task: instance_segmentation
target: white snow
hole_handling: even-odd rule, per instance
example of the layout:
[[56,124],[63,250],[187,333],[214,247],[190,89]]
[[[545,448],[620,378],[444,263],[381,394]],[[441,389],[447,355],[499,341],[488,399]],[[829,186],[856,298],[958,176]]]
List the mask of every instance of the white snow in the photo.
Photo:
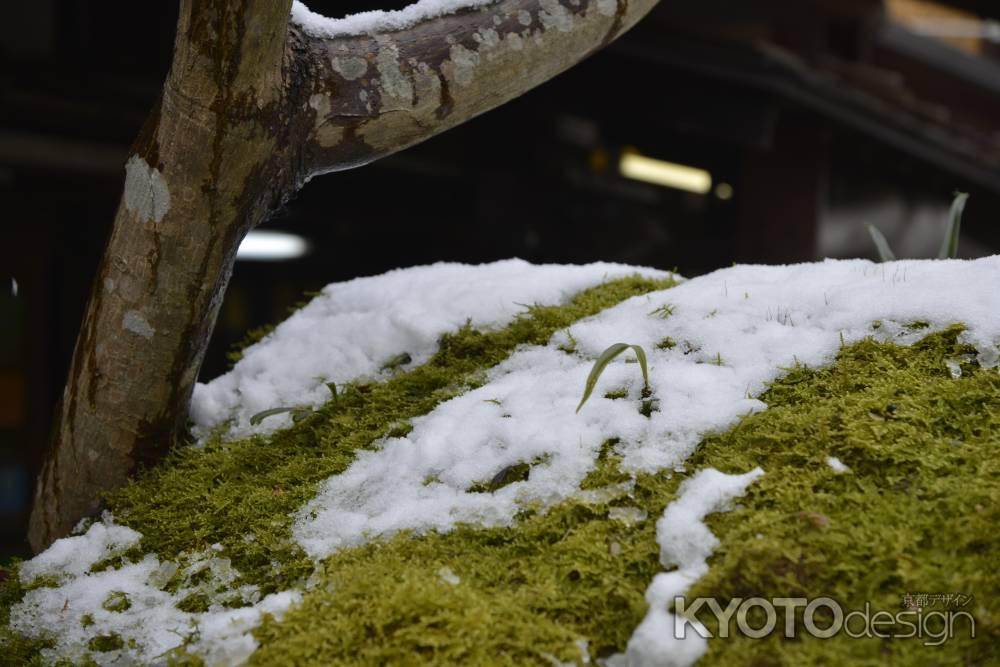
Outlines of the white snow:
[[826,461],[829,467],[837,473],[842,473],[849,472],[850,468],[836,457],[829,456]]
[[693,664],[708,650],[703,628],[696,620],[678,619],[668,610],[676,597],[683,595],[692,584],[708,572],[707,560],[720,542],[702,521],[709,514],[726,510],[730,501],[743,494],[747,486],[764,473],[759,467],[743,475],[729,475],[710,468],[700,471],[681,485],[678,499],[671,503],[657,522],[657,541],[661,548],[660,561],[665,568],[676,567],[673,571],[656,574],[644,597],[649,605],[646,615],[629,640],[625,653],[610,657],[604,663],[609,667],[687,667]]
[[[206,555],[194,558],[181,570],[185,583],[173,594],[162,589],[180,569],[175,562],[163,562],[150,553],[141,560],[91,573],[92,565],[121,554],[140,540],[140,533],[117,524],[107,514],[83,534],[58,540],[47,550],[22,565],[18,574],[26,586],[42,576],[56,579],[58,586],[34,588],[11,609],[10,627],[28,638],[54,638],[55,646],[41,653],[47,664],[63,659],[79,664],[88,655],[102,665],[165,663],[163,655],[190,640],[186,650],[201,657],[208,665],[240,665],[258,646],[251,633],[267,613],[278,618],[302,597],[298,591],[286,591],[261,598],[254,585],[239,587],[236,592],[253,605],[232,610],[214,602],[204,613],[183,612],[176,605],[192,593],[212,594],[217,586],[233,584],[237,576],[227,559]],[[127,648],[103,652],[87,651],[90,640],[117,635]],[[210,574],[201,584],[191,584],[188,580],[203,569]],[[117,607],[108,600],[127,599],[127,610]]]
[[[840,347],[868,336],[908,344],[954,322],[967,325],[963,339],[977,348],[976,362],[996,368],[1000,341],[1000,256],[970,261],[908,261],[880,264],[858,260],[784,266],[735,266],[685,282],[674,288],[629,300],[556,334],[548,344],[522,347],[489,373],[485,384],[416,419],[407,437],[389,438],[360,454],[346,472],[328,479],[297,516],[292,536],[317,562],[337,549],[404,530],[450,530],[457,522],[507,526],[525,503],[551,504],[570,497],[596,504],[631,492],[631,483],[582,492],[579,483],[594,466],[602,443],[614,437],[626,471],[679,470],[704,435],[729,428],[745,414],[766,408],[757,396],[796,362],[814,367],[832,363]],[[248,415],[278,405],[313,405],[326,399],[324,382],[375,376],[388,358],[407,351],[416,365],[429,358],[441,333],[457,329],[469,318],[476,327],[503,326],[528,303],[561,303],[573,294],[602,281],[637,272],[633,267],[602,264],[579,267],[534,266],[515,260],[475,267],[444,263],[333,285],[248,352],[234,372],[198,389],[194,412],[203,433],[233,417],[235,433],[246,433]],[[35,588],[12,611],[11,626],[29,637],[53,636],[57,643],[45,659],[79,660],[92,638],[115,633],[136,647],[100,655],[103,663],[149,662],[188,639],[190,648],[211,663],[238,664],[257,646],[249,631],[266,612],[279,614],[300,597],[290,590],[263,598],[252,584],[233,590],[250,606],[231,610],[215,601],[205,614],[182,613],[176,605],[185,595],[202,591],[191,575],[208,568],[210,585],[235,586],[236,575],[223,551],[213,548],[170,561],[153,554],[100,572],[89,572],[91,565],[125,551],[142,536],[105,518],[82,535],[61,540],[18,570],[26,583],[43,576],[54,577],[58,586]],[[652,608],[626,648],[634,666],[659,658],[668,647],[676,664],[689,664],[703,650],[695,639],[677,644],[660,630],[671,620],[666,603],[701,575],[716,541],[701,519],[738,495],[760,470],[735,477],[704,470],[690,479],[656,525],[663,564],[679,569],[657,575],[646,594]],[[609,364],[588,403],[576,414],[585,379],[599,353],[617,341],[641,345],[647,352],[655,411],[644,417],[641,374],[629,351]],[[521,461],[534,463],[529,478],[488,493],[468,493],[468,488]],[[625,527],[644,518],[638,508],[618,508],[608,516]],[[103,608],[110,593],[122,591],[132,606],[116,612]],[[462,585],[459,575],[446,568],[439,572],[443,585]],[[162,590],[174,574],[183,578],[179,592]],[[612,401],[605,393],[623,389],[628,396]],[[908,328],[915,321],[928,322],[930,328]],[[94,624],[84,628],[80,620],[89,613]]]
[[409,28],[423,21],[457,13],[462,10],[478,8],[495,3],[499,0],[419,0],[400,10],[388,11],[379,10],[364,12],[337,19],[326,17],[311,11],[304,3],[297,0],[292,4],[291,17],[292,22],[303,27],[308,33],[317,37],[328,38],[345,35],[375,34],[403,30]]
[[[377,450],[361,452],[348,470],[325,481],[318,496],[299,513],[294,537],[317,560],[337,549],[401,530],[447,530],[461,521],[490,526],[509,524],[525,502],[553,503],[575,494],[606,440],[620,438],[617,450],[627,471],[652,471],[681,465],[706,433],[727,429],[744,415],[767,407],[755,397],[796,362],[816,367],[832,362],[840,346],[870,336],[910,343],[936,329],[959,321],[969,327],[963,338],[978,347],[980,364],[995,367],[1000,336],[1000,256],[971,261],[913,261],[882,264],[856,260],[782,266],[736,266],[699,277],[662,292],[634,298],[575,325],[544,346],[524,347],[490,372],[488,384],[449,401],[416,420],[407,437],[386,439]],[[619,342],[643,345],[650,362],[650,382],[658,410],[648,418],[640,413],[641,374],[637,365],[626,363],[629,351],[608,365],[593,396],[578,415],[574,412],[593,362],[607,346]],[[487,494],[466,491],[473,484],[491,479],[506,466],[538,460],[528,479]],[[609,400],[603,394],[620,388],[628,391],[626,399]],[[911,331],[903,325],[920,320],[932,327]],[[668,337],[675,343],[671,350],[657,347]],[[558,350],[575,342],[575,355]]]
[[202,438],[229,421],[228,437],[270,432],[292,423],[288,414],[269,417],[256,426],[249,425],[250,416],[271,408],[296,405],[319,406],[331,398],[327,382],[339,384],[365,377],[377,377],[386,361],[406,351],[412,358],[411,366],[421,364],[435,352],[440,335],[460,329],[467,321],[477,328],[503,327],[530,304],[554,305],[564,303],[578,292],[615,278],[636,274],[662,278],[669,273],[607,262],[584,265],[535,265],[515,259],[477,266],[448,263],[392,271],[385,274],[328,285],[322,293],[279,325],[269,336],[246,349],[242,358],[229,373],[195,388],[191,410],[195,434]]

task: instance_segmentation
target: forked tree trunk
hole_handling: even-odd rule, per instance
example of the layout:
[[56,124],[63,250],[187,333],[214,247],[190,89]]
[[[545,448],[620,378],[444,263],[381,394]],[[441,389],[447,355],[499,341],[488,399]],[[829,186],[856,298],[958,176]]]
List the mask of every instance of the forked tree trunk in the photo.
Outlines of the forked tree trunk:
[[504,0],[483,7],[430,19],[403,30],[371,35],[351,36],[311,32],[289,20],[291,0],[182,0],[172,68],[160,99],[137,140],[126,165],[125,186],[108,246],[98,271],[54,427],[50,449],[37,485],[28,536],[34,549],[42,549],[100,508],[101,493],[122,486],[139,464],[156,461],[184,433],[189,401],[241,239],[315,174],[358,166],[420,141],[498,105],[559,73],[626,30],[655,4],[656,0]]

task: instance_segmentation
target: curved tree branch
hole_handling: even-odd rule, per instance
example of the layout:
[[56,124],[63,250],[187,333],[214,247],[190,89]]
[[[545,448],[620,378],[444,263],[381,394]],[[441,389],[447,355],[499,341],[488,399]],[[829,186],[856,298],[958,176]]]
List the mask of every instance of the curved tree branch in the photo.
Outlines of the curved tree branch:
[[619,35],[650,9],[657,0],[505,0],[424,21],[406,29],[372,35],[323,37],[289,21],[292,0],[182,0],[172,66],[161,96],[134,145],[126,167],[125,185],[110,239],[96,277],[54,427],[50,448],[38,481],[29,530],[29,542],[38,551],[101,508],[101,494],[124,485],[141,463],[157,461],[184,432],[190,399],[241,240],[315,174],[362,165],[420,141],[505,102],[557,74]]
[[309,105],[315,113],[315,125],[305,155],[306,178],[325,172],[360,166],[428,138],[514,98],[558,74],[605,45],[631,27],[656,4],[655,0],[501,0],[492,4],[426,20],[407,29],[371,35],[325,37],[309,34],[309,27],[302,28],[305,44],[303,55],[313,73]]

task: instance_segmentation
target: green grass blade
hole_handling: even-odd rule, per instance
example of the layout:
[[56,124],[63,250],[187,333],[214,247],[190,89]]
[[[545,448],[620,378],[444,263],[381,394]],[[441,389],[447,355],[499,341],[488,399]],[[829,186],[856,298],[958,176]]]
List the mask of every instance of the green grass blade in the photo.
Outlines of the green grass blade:
[[643,374],[645,386],[648,387],[648,366],[645,352],[641,346],[622,343],[617,343],[607,348],[597,359],[586,381],[584,394],[576,410],[577,414],[591,395],[600,377],[607,366],[612,360],[627,349],[632,348],[635,352]]
[[945,236],[938,254],[939,259],[957,258],[961,220],[968,197],[968,193],[957,192],[953,200],[950,210],[948,224]]
[[885,237],[874,225],[868,224],[867,229],[875,245],[881,262],[894,261],[896,258]]
[[250,421],[250,426],[255,426],[259,424],[268,417],[297,410],[299,408],[291,407],[279,407],[262,411],[251,416]]
[[638,345],[629,345],[634,351],[638,360],[642,372],[644,383],[644,388],[648,388],[649,384],[648,367],[646,355],[644,349]]

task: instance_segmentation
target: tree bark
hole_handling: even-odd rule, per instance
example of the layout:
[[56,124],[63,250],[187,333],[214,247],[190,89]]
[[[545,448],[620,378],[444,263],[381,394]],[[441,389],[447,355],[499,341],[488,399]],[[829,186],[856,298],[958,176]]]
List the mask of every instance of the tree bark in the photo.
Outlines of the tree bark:
[[172,67],[161,97],[136,142],[126,166],[125,186],[109,242],[96,278],[57,415],[48,455],[38,480],[29,530],[31,547],[39,551],[100,509],[102,493],[123,486],[139,465],[157,461],[184,433],[190,398],[241,240],[314,175],[362,165],[418,142],[516,97],[605,45],[643,16],[657,0],[501,0],[491,5],[425,21],[405,30],[373,35],[323,37],[289,21],[291,0],[182,0]]

